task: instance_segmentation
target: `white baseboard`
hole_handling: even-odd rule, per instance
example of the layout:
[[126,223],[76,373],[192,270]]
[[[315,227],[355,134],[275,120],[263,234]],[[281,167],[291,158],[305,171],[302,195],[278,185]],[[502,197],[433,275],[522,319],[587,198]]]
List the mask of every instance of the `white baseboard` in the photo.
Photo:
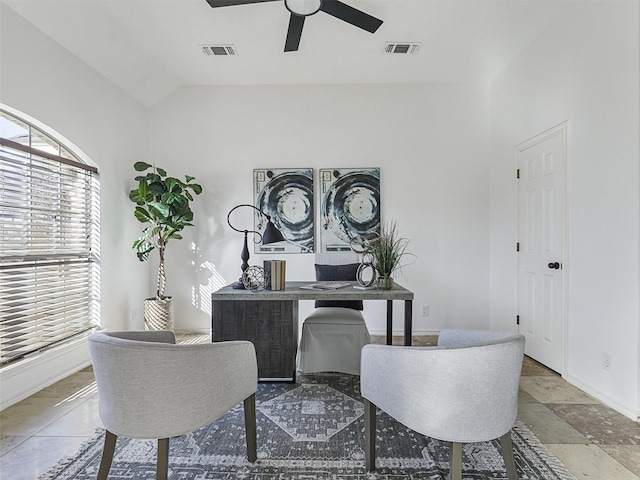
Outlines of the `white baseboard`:
[[0,368],[0,382],[2,386],[0,393],[0,411],[30,396],[60,380],[72,374],[85,368],[91,364],[87,341],[88,333],[75,338],[70,341],[42,352],[34,353],[20,360]]
[[602,402],[604,404],[636,422],[640,422],[640,412],[626,406],[609,397],[606,393],[596,390],[583,383],[570,375],[567,375],[562,377],[572,385]]

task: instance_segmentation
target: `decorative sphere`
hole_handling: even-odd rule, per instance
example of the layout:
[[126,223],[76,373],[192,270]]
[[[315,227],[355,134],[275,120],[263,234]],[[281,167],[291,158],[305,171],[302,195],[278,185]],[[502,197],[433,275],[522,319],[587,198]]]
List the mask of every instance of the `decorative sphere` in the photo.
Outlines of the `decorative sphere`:
[[243,273],[242,277],[242,281],[246,289],[250,290],[253,292],[257,292],[265,289],[268,282],[269,276],[265,269],[259,266],[249,266]]

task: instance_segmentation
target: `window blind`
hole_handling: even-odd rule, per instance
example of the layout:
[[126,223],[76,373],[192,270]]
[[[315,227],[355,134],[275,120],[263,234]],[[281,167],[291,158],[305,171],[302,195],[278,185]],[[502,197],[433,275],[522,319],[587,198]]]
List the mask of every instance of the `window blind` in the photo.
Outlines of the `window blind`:
[[99,179],[96,169],[75,160],[50,153],[10,139],[0,138],[0,363],[4,364],[62,341],[96,326],[99,321]]

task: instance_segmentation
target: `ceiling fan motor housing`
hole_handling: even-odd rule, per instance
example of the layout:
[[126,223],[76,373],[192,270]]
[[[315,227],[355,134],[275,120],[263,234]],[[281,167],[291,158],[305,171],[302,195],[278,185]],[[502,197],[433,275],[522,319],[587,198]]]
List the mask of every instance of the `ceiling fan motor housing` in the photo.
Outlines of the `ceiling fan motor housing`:
[[309,16],[314,14],[318,12],[322,5],[322,0],[285,0],[285,6],[292,14],[300,16]]

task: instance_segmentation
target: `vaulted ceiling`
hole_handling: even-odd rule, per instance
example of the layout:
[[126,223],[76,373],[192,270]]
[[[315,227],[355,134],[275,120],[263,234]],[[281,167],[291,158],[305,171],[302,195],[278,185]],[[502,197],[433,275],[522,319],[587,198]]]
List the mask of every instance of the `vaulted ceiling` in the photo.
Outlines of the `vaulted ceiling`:
[[[487,82],[544,31],[571,2],[558,0],[343,0],[347,4],[384,21],[375,33],[369,33],[321,11],[306,18],[298,51],[283,52],[290,16],[283,0],[211,8],[206,0],[0,0],[5,4],[139,101],[148,106],[157,102],[181,86],[206,85],[298,84],[456,82]],[[416,54],[383,54],[387,42],[422,44]],[[236,55],[219,56],[203,54],[202,45],[233,45]]]

